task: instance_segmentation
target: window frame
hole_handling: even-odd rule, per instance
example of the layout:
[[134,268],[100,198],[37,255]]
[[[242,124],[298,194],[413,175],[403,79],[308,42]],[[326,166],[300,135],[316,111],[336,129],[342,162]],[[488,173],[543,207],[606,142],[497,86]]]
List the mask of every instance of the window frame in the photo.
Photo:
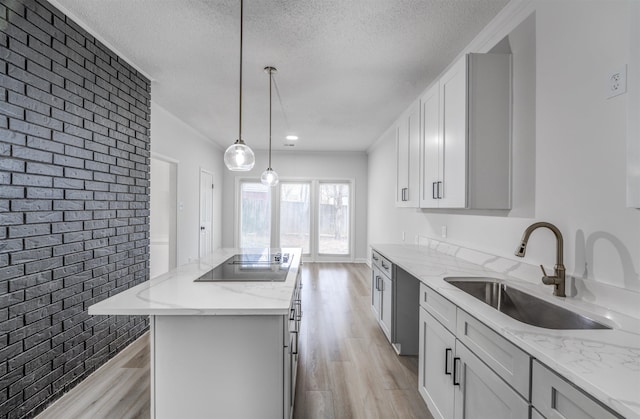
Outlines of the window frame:
[[[356,208],[355,197],[356,185],[354,179],[344,178],[332,178],[289,177],[281,178],[279,184],[271,190],[271,247],[280,248],[280,200],[282,183],[310,183],[310,253],[303,255],[306,261],[313,262],[353,262],[355,258],[355,220]],[[319,225],[319,202],[320,184],[333,184],[342,183],[349,185],[349,213],[348,217],[349,223],[349,235],[348,246],[349,250],[347,254],[341,254],[319,253],[319,236],[318,231]],[[260,178],[254,177],[236,177],[234,208],[234,246],[239,249],[241,230],[241,184],[249,182],[260,182]]]

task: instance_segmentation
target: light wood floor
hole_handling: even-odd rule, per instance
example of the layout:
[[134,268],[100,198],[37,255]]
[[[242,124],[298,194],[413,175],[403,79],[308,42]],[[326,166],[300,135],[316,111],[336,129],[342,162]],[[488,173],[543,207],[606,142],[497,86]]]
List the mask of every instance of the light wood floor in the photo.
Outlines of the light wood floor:
[[67,393],[35,419],[148,419],[150,415],[150,359],[149,332],[141,337]]
[[[295,419],[309,419],[322,418],[333,419],[352,418],[381,419],[404,418],[432,418],[417,391],[417,357],[397,357],[374,319],[370,306],[370,271],[365,264],[306,263],[303,268],[303,320],[300,338],[300,358],[294,415]],[[37,419],[73,419],[77,418],[110,419],[149,418],[149,337],[145,335],[41,414]]]

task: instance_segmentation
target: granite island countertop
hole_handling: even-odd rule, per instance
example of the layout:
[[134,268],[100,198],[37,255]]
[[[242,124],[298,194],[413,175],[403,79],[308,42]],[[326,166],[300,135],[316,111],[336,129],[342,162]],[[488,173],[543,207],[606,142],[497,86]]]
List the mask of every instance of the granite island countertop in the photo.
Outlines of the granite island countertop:
[[293,254],[285,281],[265,281],[247,282],[243,281],[225,282],[193,282],[198,278],[222,263],[230,257],[243,252],[243,250],[228,248],[216,250],[212,254],[197,261],[180,266],[168,272],[108,298],[89,307],[88,311],[90,315],[267,315],[288,315],[296,280],[301,263],[301,249],[285,248],[281,251]]
[[[640,312],[638,318],[574,298],[558,298],[551,295],[551,287],[521,280],[493,270],[484,265],[473,263],[449,253],[444,253],[428,246],[408,245],[374,244],[372,248],[468,313],[547,366],[566,378],[601,402],[629,419],[640,419]],[[507,280],[511,285],[533,294],[540,298],[585,315],[612,327],[612,330],[557,330],[545,329],[522,323],[507,316],[443,280],[451,276],[489,276]]]

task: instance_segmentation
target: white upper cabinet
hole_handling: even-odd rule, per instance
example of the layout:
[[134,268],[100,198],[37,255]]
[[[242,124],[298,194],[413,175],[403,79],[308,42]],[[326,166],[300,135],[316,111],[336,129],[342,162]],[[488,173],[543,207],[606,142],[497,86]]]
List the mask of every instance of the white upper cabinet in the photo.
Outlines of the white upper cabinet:
[[403,207],[419,207],[420,153],[420,103],[417,101],[396,121],[396,206]]
[[438,192],[441,187],[440,179],[442,178],[440,170],[441,143],[440,118],[439,85],[435,84],[422,96],[421,101],[422,135],[421,177],[420,208],[437,208],[439,201],[437,201]]
[[511,190],[511,56],[507,54],[468,54],[453,65],[421,98],[422,129],[421,134],[421,189],[419,207],[427,208],[510,209]]

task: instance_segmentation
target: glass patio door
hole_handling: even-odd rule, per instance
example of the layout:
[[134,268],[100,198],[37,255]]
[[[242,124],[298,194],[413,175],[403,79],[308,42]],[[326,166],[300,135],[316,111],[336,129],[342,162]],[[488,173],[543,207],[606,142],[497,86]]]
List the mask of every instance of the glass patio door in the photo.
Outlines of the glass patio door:
[[352,186],[350,181],[328,181],[316,180],[294,181],[281,181],[278,186],[272,188],[262,185],[258,180],[244,180],[240,182],[239,207],[238,246],[243,248],[278,247],[301,247],[307,261],[346,261],[352,259]]
[[311,252],[311,205],[310,200],[311,182],[296,183],[290,182],[280,182],[279,199],[279,247],[301,247],[304,255],[309,255]]
[[244,181],[240,183],[240,194],[239,247],[244,248],[258,248],[271,247],[271,188],[264,185],[259,181],[255,182]]
[[348,183],[330,183],[320,182],[319,187],[318,224],[318,255],[348,255],[350,252],[350,188]]

